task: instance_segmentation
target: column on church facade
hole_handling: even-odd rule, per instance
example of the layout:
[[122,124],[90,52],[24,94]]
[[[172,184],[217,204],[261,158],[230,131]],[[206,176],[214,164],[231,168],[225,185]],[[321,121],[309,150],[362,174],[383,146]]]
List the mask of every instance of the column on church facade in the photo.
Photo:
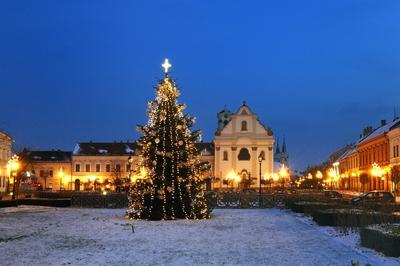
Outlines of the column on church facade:
[[251,168],[251,178],[256,177],[257,179],[255,180],[258,180],[254,183],[258,188],[259,184],[259,172],[258,155],[259,155],[257,151],[258,150],[257,147],[252,147],[252,156],[251,161],[252,159]]
[[232,169],[234,169],[237,173],[238,169],[236,169],[237,152],[237,147],[231,147],[231,153]]
[[274,161],[273,154],[273,146],[269,146],[267,151],[265,152],[266,156],[266,161],[268,162],[268,166],[267,171],[264,172],[272,173],[276,170],[274,169],[273,168]]
[[215,160],[214,158],[215,164],[214,162],[215,168],[215,177],[219,179],[220,180],[213,185],[220,188],[222,184],[222,178],[220,170],[220,147],[215,147]]

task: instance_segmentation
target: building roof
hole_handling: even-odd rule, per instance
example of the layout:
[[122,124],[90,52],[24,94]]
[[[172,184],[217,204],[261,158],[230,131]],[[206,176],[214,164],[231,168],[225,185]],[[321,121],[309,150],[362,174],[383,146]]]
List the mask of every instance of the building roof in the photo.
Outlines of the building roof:
[[[100,142],[102,143],[94,142],[84,142],[76,144],[76,145],[72,154],[74,155],[91,156],[127,156],[135,153],[138,145],[134,142]],[[196,143],[195,145],[198,150],[202,156],[214,156],[214,143],[201,143]]]
[[201,156],[214,156],[215,153],[214,148],[214,144],[212,143],[206,143],[200,142],[202,143],[196,143],[195,145],[199,152]]
[[121,156],[134,154],[137,146],[135,142],[81,142],[76,145],[73,151],[73,155],[99,156],[103,155],[104,156]]
[[23,156],[30,162],[71,162],[71,152],[67,151],[56,150],[44,151],[32,151],[26,150],[23,152]]
[[[271,128],[264,125],[259,118],[256,113],[254,113],[244,100],[242,104],[235,113],[232,113],[232,116],[239,116],[244,115],[255,116],[256,120],[267,132],[269,136],[273,136],[273,132]],[[223,130],[229,123],[222,128],[217,129],[215,136],[220,136]]]
[[331,163],[338,162],[342,156],[344,156],[346,153],[355,148],[355,146],[354,144],[350,144],[343,147],[339,150],[336,151],[329,156],[329,163]]
[[339,162],[356,153],[357,152],[357,148],[355,147],[352,148],[343,153],[336,161]]
[[3,136],[11,141],[15,140],[9,135],[3,131],[0,130],[0,136]]
[[370,134],[360,139],[357,144],[363,144],[376,138],[385,134],[391,130],[391,129],[399,124],[400,124],[400,119],[398,118],[382,126],[377,128]]

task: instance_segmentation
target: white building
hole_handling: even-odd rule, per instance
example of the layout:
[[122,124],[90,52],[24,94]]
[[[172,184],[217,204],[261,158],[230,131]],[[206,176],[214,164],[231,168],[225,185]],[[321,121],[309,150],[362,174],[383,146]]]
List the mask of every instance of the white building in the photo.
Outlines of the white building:
[[387,133],[389,140],[389,154],[390,164],[392,167],[396,166],[400,166],[400,126],[399,124],[394,127]]
[[5,192],[7,191],[8,183],[8,173],[7,166],[8,162],[11,157],[11,151],[13,140],[10,136],[5,133],[0,131],[0,195]]
[[[273,172],[274,152],[273,148],[274,144],[274,137],[271,129],[263,125],[258,118],[244,102],[237,112],[233,114],[226,110],[218,114],[218,123],[219,127],[214,140],[215,148],[214,166],[215,170],[213,184],[213,189],[224,188],[255,188],[259,187],[259,163],[258,159],[260,155],[265,159],[262,162],[261,170],[262,176],[272,174]],[[232,180],[232,176],[236,176],[236,179]]]

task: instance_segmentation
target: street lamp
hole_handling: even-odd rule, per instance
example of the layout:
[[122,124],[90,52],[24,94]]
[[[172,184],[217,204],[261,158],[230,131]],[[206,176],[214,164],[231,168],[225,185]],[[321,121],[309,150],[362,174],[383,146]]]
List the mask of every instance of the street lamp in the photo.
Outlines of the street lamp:
[[133,157],[131,155],[128,157],[128,161],[129,171],[128,176],[129,182],[132,182],[131,178],[132,172]]
[[10,172],[10,176],[14,177],[13,178],[13,185],[12,200],[15,200],[16,198],[16,181],[17,171],[18,171],[20,167],[19,158],[17,155],[14,155],[8,162],[8,167]]
[[322,172],[318,170],[316,174],[315,175],[317,179],[322,179],[323,177],[323,176]]
[[[282,189],[284,186],[284,182],[287,177],[289,177],[289,172],[287,166],[286,168],[284,164],[282,164],[281,169],[280,167],[279,173],[278,173],[282,180],[281,179],[282,185]],[[312,176],[311,177],[312,179]]]
[[[371,175],[379,180],[379,184],[380,186],[380,181],[384,181],[384,176],[385,172],[377,163],[373,163],[372,166],[371,171]],[[380,180],[378,179],[382,179]]]
[[238,190],[239,188],[239,187],[241,179],[240,175],[238,175],[233,169],[227,174],[226,179],[229,182],[227,183],[231,182],[232,186],[232,190],[233,190],[234,182],[236,181],[238,184]]
[[259,206],[261,209],[261,203],[262,185],[261,183],[262,179],[262,162],[264,159],[262,155],[262,153],[260,153],[259,157],[258,155],[259,169]]
[[61,193],[62,182],[64,175],[63,168],[61,167],[58,175],[60,180],[59,181],[59,187],[60,185],[59,190]]

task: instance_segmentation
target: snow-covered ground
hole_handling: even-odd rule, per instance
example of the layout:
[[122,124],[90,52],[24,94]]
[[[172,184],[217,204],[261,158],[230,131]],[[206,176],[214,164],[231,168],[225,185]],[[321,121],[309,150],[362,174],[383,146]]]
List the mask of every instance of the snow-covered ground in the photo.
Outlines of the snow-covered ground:
[[[358,247],[358,238],[355,233],[344,237],[331,228],[318,227],[306,217],[293,214],[285,210],[271,209],[216,209],[213,213],[213,218],[209,220],[193,221],[182,220],[153,222],[143,221],[129,221],[124,218],[124,209],[98,209],[54,208],[21,206],[17,208],[8,208],[0,209],[0,265],[153,265],[167,264],[190,265],[341,265],[350,265],[351,261],[359,261],[363,266],[367,263],[374,265],[400,265],[400,260],[384,257],[370,250]],[[134,224],[134,233],[131,231]]]

